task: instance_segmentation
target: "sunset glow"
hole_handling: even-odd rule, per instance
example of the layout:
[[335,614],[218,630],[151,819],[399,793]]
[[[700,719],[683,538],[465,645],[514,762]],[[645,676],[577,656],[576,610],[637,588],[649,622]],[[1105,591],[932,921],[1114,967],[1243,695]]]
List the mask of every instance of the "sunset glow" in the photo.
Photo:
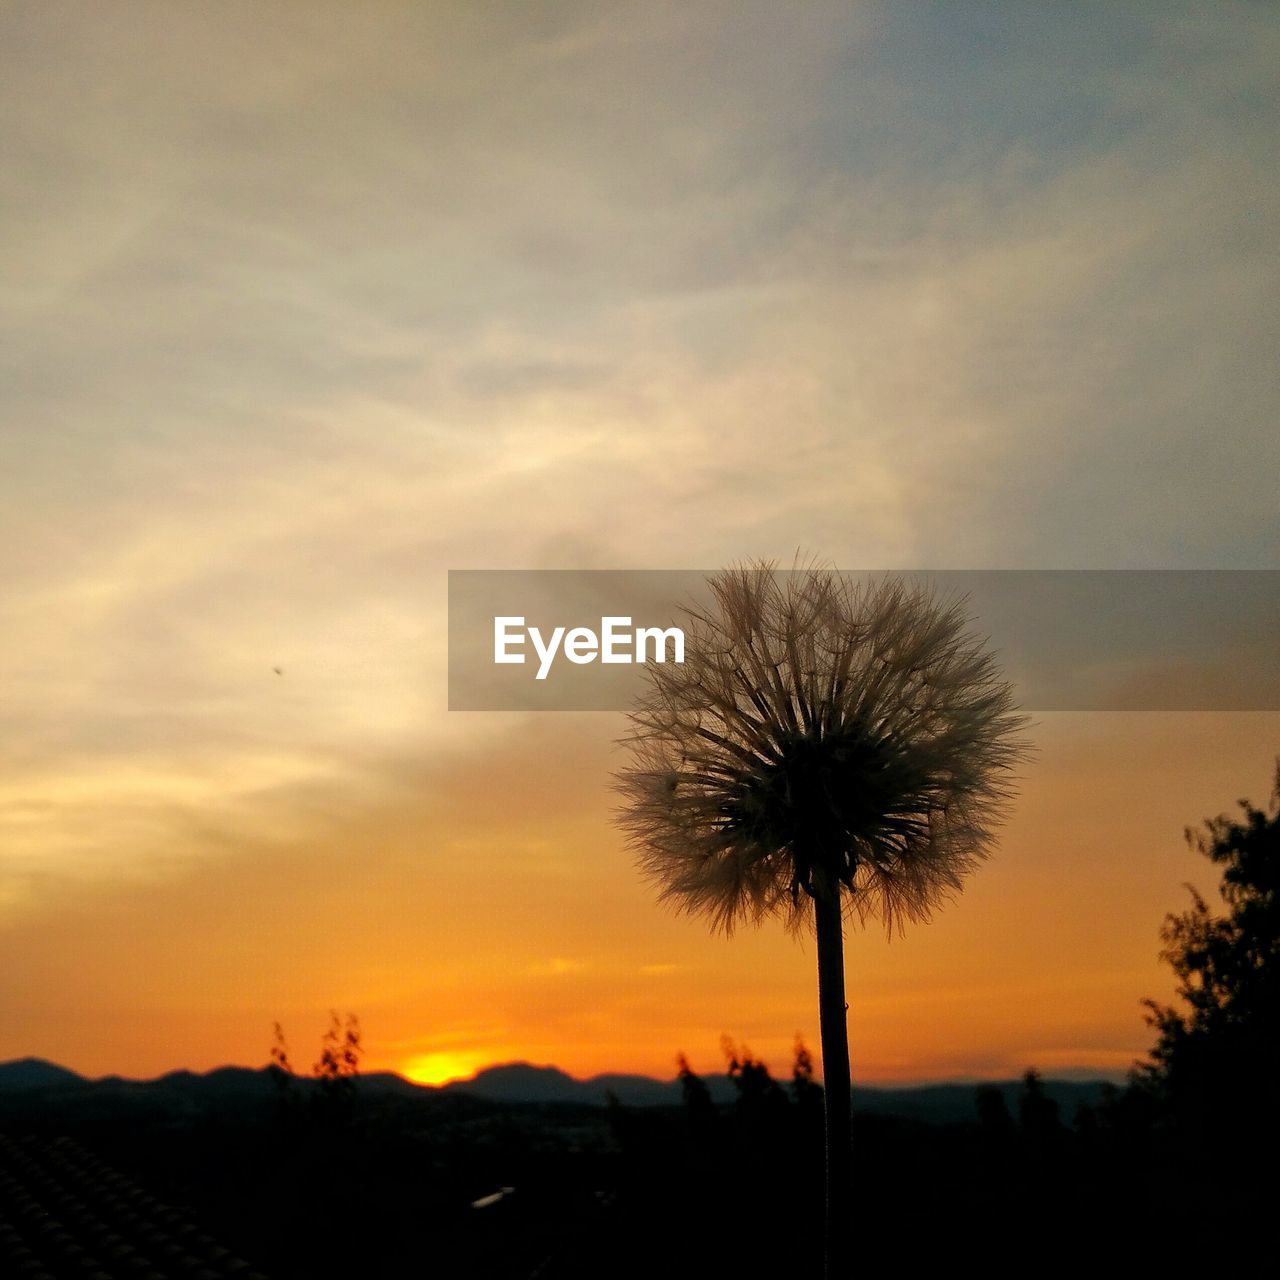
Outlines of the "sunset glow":
[[416,1056],[407,1060],[399,1068],[399,1073],[414,1083],[431,1086],[437,1086],[471,1077],[484,1064],[483,1059],[474,1054],[458,1053],[430,1053]]
[[[266,1064],[278,1021],[301,1071],[315,1061],[331,1010],[358,1015],[367,1069],[438,1085],[499,1062],[551,1063],[572,1074],[722,1069],[726,1033],[786,1074],[797,1032],[817,1048],[813,942],[771,923],[724,938],[657,903],[613,820],[621,713],[449,711],[447,579],[449,569],[706,568],[808,552],[843,568],[1277,568],[1274,296],[1277,286],[1274,96],[1280,29],[1269,6],[1243,7],[1229,23],[1129,5],[1077,22],[1069,5],[961,17],[954,5],[371,5],[109,5],[17,4],[0,8],[6,138],[0,460],[0,1060],[35,1054],[92,1076]],[[859,1083],[1015,1076],[1029,1066],[1120,1074],[1152,1043],[1141,1000],[1173,991],[1158,954],[1161,919],[1215,879],[1182,830],[1270,790],[1280,712],[1046,712],[1031,708],[1035,749],[990,857],[928,926],[848,932],[846,955],[852,1072]]]

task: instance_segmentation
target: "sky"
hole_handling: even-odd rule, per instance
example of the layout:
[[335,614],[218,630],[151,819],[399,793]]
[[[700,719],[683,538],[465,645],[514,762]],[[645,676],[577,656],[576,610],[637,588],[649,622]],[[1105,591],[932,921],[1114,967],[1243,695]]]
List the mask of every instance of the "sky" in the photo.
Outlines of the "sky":
[[[0,1059],[36,1053],[92,1075],[265,1062],[277,1020],[305,1064],[334,1009],[360,1016],[367,1064],[434,1081],[512,1059],[671,1076],[676,1053],[718,1070],[723,1033],[785,1070],[796,1033],[817,1042],[813,946],[770,926],[726,940],[656,904],[610,816],[622,715],[448,712],[445,602],[449,569],[702,568],[805,550],[841,566],[896,568],[1280,569],[1275,119],[1280,17],[1270,5],[644,4],[4,3],[0,10]],[[854,1080],[905,1081],[1084,1068],[1119,1073],[1152,1042],[1139,1001],[1173,989],[1157,956],[1160,919],[1215,882],[1182,829],[1271,790],[1280,713],[1052,713],[1036,717],[1037,756],[995,850],[955,904],[902,938],[852,932],[847,957]]]

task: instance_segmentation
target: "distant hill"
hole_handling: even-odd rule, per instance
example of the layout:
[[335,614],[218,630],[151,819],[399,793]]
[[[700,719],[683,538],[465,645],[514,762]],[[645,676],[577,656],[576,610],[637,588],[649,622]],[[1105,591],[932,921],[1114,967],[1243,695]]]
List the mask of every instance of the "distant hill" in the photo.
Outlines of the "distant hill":
[[[581,1081],[554,1067],[517,1062],[486,1068],[470,1080],[451,1082],[442,1091],[465,1094],[492,1102],[603,1105],[610,1092],[627,1106],[674,1106],[683,1100],[679,1081],[661,1081],[641,1075],[603,1074]],[[955,1082],[921,1086],[887,1087],[858,1086],[853,1089],[854,1108],[861,1112],[936,1123],[960,1123],[975,1120],[975,1092],[979,1084]],[[1044,1084],[1046,1095],[1058,1104],[1064,1122],[1070,1124],[1079,1105],[1098,1103],[1106,1086],[1104,1079],[1046,1080]],[[725,1105],[736,1097],[735,1085],[727,1075],[714,1074],[703,1077],[714,1101]],[[1016,1116],[1022,1080],[988,1082],[1000,1089],[1011,1114]]]
[[83,1083],[84,1078],[72,1071],[46,1060],[34,1057],[29,1057],[0,1064],[0,1091],[42,1089],[68,1084]]
[[[679,1081],[662,1081],[642,1075],[613,1073],[579,1080],[553,1066],[536,1066],[522,1061],[487,1067],[468,1080],[454,1081],[442,1087],[445,1092],[463,1093],[490,1101],[517,1103],[559,1103],[583,1105],[605,1105],[611,1092],[622,1104],[631,1106],[676,1105],[682,1100]],[[705,1081],[717,1101],[729,1102],[734,1095],[733,1085],[726,1076],[708,1076]]]
[[[474,1098],[484,1102],[510,1105],[549,1104],[604,1106],[611,1094],[629,1107],[678,1106],[683,1098],[680,1083],[633,1074],[611,1073],[580,1080],[553,1066],[514,1062],[487,1067],[471,1079],[436,1087],[418,1085],[392,1072],[376,1072],[360,1076],[360,1090],[370,1096]],[[260,1101],[271,1097],[276,1087],[267,1070],[227,1066],[200,1073],[180,1069],[149,1081],[126,1080],[114,1075],[91,1081],[70,1070],[36,1057],[0,1064],[0,1094],[14,1100],[24,1092],[70,1089],[77,1095],[167,1099],[186,1107],[209,1103],[232,1105]],[[962,1123],[974,1120],[976,1081],[902,1087],[854,1087],[855,1111],[932,1123]],[[1078,1105],[1098,1102],[1106,1085],[1101,1079],[1044,1080],[1045,1093],[1058,1104],[1064,1123],[1071,1123]],[[702,1077],[716,1103],[728,1104],[737,1096],[732,1080],[724,1074],[713,1074]],[[1011,1115],[1016,1115],[1022,1084],[1016,1081],[990,1082],[1001,1090]],[[298,1081],[305,1089],[315,1085],[305,1076]]]

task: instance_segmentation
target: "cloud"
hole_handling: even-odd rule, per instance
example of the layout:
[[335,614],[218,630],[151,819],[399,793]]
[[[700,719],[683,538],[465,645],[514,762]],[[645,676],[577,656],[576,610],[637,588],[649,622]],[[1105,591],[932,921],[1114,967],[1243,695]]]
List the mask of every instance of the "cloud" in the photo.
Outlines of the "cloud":
[[[816,5],[782,27],[770,6],[655,8],[639,26],[593,6],[503,22],[468,6],[382,7],[355,32],[339,12],[118,14],[61,22],[56,5],[7,10],[12,166],[3,241],[19,271],[9,286],[1,554],[8,776],[26,824],[73,788],[124,798],[140,772],[187,801],[341,771],[334,752],[436,750],[475,727],[441,719],[445,569],[530,564],[698,565],[808,547],[850,566],[1263,564],[1271,559],[1271,341],[1259,318],[1278,281],[1265,235],[1277,194],[1262,93],[1274,77],[1275,23],[1243,14],[1207,29],[1188,14],[1108,17],[1111,44],[1081,21],[1045,14],[984,46],[945,14]],[[1177,92],[1163,68],[1184,64]]]
[[528,971],[531,976],[540,977],[561,977],[583,972],[589,967],[585,961],[563,957],[553,957],[545,961],[535,964]]
[[[97,919],[86,936],[142,983],[184,940],[163,929],[131,953],[131,901],[201,921],[210,968],[243,963],[235,941],[305,899],[336,920],[349,893],[372,931],[403,855],[349,863],[335,851],[347,839],[436,820],[408,791],[485,816],[447,828],[449,855],[404,874],[425,903],[456,894],[482,852],[572,894],[586,854],[570,808],[593,805],[595,782],[564,781],[561,732],[444,713],[445,572],[462,567],[699,567],[807,548],[849,567],[1274,566],[1274,219],[1277,188],[1271,113],[1280,25],[1266,8],[1010,12],[816,3],[782,16],[776,5],[482,7],[384,3],[352,21],[345,4],[180,8],[9,4],[0,13],[0,237],[6,268],[0,291],[0,688],[0,892],[13,920],[46,922],[64,957],[24,932],[50,991],[91,963],[68,920]],[[530,940],[517,965],[567,952],[514,889],[500,903]],[[572,759],[593,779],[600,743]],[[478,889],[465,910],[496,910]]]

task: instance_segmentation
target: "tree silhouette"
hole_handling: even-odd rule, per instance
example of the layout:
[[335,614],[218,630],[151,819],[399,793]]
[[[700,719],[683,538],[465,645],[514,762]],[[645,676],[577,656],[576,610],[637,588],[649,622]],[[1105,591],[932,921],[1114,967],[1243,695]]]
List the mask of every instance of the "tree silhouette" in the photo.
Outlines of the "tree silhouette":
[[968,637],[962,604],[942,604],[929,590],[889,579],[862,587],[831,569],[806,568],[781,577],[764,564],[722,571],[709,580],[714,606],[687,609],[685,662],[647,665],[648,686],[630,717],[631,764],[616,775],[624,805],[619,815],[642,868],[678,908],[709,915],[714,928],[729,934],[737,924],[780,914],[796,932],[812,926],[817,935],[820,1029],[826,1104],[826,1254],[828,1275],[846,1275],[850,1174],[850,1086],[843,957],[843,919],[881,919],[889,931],[928,918],[933,907],[960,889],[963,875],[983,857],[1009,794],[1008,773],[1026,753],[1012,695],[982,643]]
[[[346,1124],[351,1118],[355,1108],[360,1061],[363,1051],[358,1016],[348,1012],[344,1023],[336,1011],[330,1011],[330,1023],[321,1040],[320,1056],[312,1067],[311,1076],[315,1083],[315,1091],[308,1096],[315,1118],[323,1117],[330,1124]],[[277,1087],[282,1113],[295,1118],[300,1104],[299,1078],[293,1066],[282,1025],[277,1021],[273,1026],[273,1038],[268,1073]]]
[[312,1072],[319,1084],[321,1097],[335,1112],[347,1114],[353,1105],[359,1074],[359,1063],[363,1050],[358,1019],[354,1013],[348,1013],[344,1024],[336,1011],[330,1011],[330,1026],[322,1039],[320,1057],[313,1066]]
[[722,1049],[726,1058],[728,1075],[737,1090],[739,1106],[745,1111],[762,1112],[785,1104],[786,1096],[780,1084],[774,1080],[766,1063],[756,1058],[746,1045],[738,1047],[730,1036],[722,1036]]
[[718,1118],[716,1108],[709,1089],[703,1079],[694,1072],[685,1054],[681,1052],[677,1057],[678,1075],[684,1107],[691,1127],[699,1137],[714,1130]]
[[283,1091],[289,1091],[296,1079],[282,1025],[278,1021],[273,1024],[273,1041],[270,1053],[271,1061],[268,1068],[268,1073],[279,1088]]
[[744,1147],[740,1157],[747,1166],[775,1154],[783,1141],[788,1122],[789,1099],[781,1084],[774,1079],[766,1063],[756,1058],[746,1045],[739,1046],[727,1035],[722,1037],[722,1050],[726,1058],[728,1076],[737,1092],[733,1107],[739,1135]]
[[1219,891],[1226,913],[1215,916],[1202,896],[1189,885],[1193,904],[1183,912],[1168,914],[1161,932],[1164,959],[1174,971],[1181,1008],[1147,1000],[1148,1022],[1159,1033],[1148,1062],[1140,1066],[1135,1080],[1161,1103],[1177,1131],[1181,1151],[1271,1161],[1280,1128],[1280,907],[1280,763],[1278,759],[1270,814],[1241,799],[1241,820],[1222,815],[1205,821],[1203,830],[1186,829],[1190,846],[1223,868]]
[[1061,1128],[1058,1104],[1046,1093],[1041,1073],[1034,1068],[1029,1068],[1023,1074],[1023,1090],[1019,1100],[1019,1119],[1024,1132],[1032,1139],[1042,1142],[1059,1133]]
[[812,1055],[799,1034],[795,1036],[791,1091],[793,1100],[804,1114],[821,1109],[823,1092],[822,1087],[815,1079],[815,1066]]

